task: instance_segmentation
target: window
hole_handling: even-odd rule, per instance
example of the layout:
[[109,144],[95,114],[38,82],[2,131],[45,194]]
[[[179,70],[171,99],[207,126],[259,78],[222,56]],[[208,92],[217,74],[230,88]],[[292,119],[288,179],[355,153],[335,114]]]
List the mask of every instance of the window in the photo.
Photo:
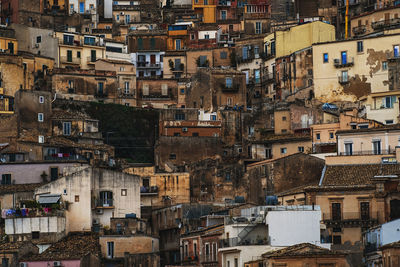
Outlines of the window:
[[11,184],[11,174],[2,174],[2,178],[1,183],[3,185],[7,185]]
[[387,61],[383,61],[385,62],[382,62],[382,70],[387,70],[388,69],[388,65]]
[[303,146],[299,146],[298,148],[298,152],[302,152],[303,154],[304,150],[304,147]]
[[130,92],[130,84],[127,80],[125,83],[124,81],[124,92],[125,94],[129,94]]
[[63,122],[63,135],[69,136],[70,134],[71,136],[71,122]]
[[393,108],[394,101],[395,103],[396,101],[396,97],[394,96],[388,96],[384,98],[384,101],[383,106],[386,108]]
[[99,195],[100,195],[100,205],[104,207],[108,207],[113,206],[113,193],[110,191],[101,191]]
[[180,39],[176,39],[175,42],[175,49],[177,50],[181,50],[181,40]]
[[341,64],[347,64],[347,51],[342,51],[341,54]]
[[256,22],[255,27],[255,33],[257,34],[261,34],[262,30],[261,32],[261,22]]
[[286,121],[286,116],[283,116],[282,119],[282,121]]
[[197,256],[197,243],[194,243],[194,250],[193,248],[194,252],[194,256]]
[[40,232],[38,231],[32,231],[32,239],[39,239],[40,237]]
[[147,84],[143,84],[143,89],[142,87],[143,94],[144,96],[148,96],[149,94],[149,85]]
[[171,153],[169,156],[169,159],[176,159],[176,154]]
[[66,45],[73,45],[74,37],[73,35],[68,35],[64,34],[63,37],[63,43]]
[[183,113],[176,113],[175,116],[175,120],[185,120],[185,114]]
[[39,96],[39,103],[44,103],[44,97],[43,96]]
[[96,43],[96,41],[95,37],[89,37],[85,36],[84,39],[84,44],[86,45],[90,45],[94,46]]
[[121,189],[121,196],[127,196],[127,189]]
[[399,57],[399,45],[395,45],[394,47],[393,45],[393,53],[394,57]]
[[109,258],[113,258],[114,256],[114,242],[107,242],[107,257]]
[[44,117],[43,113],[38,113],[38,120],[39,122],[43,122],[44,121]]
[[98,88],[97,86],[98,92],[98,94],[101,95],[104,93],[104,82],[98,82]]
[[203,0],[204,5],[208,5],[208,0]]
[[3,259],[2,257],[2,263],[1,267],[8,267],[9,265],[9,259],[4,257]]
[[364,220],[369,220],[370,218],[370,213],[369,202],[361,202],[360,205],[360,211],[361,219]]
[[329,61],[328,53],[324,53],[323,56],[323,63],[328,63]]
[[75,200],[73,201],[78,202],[79,202],[79,195],[75,195]]
[[198,137],[199,135],[199,133],[197,132],[193,132],[192,135],[194,137]]
[[221,13],[221,20],[226,20],[227,18],[227,11],[226,10],[222,10]]
[[357,44],[357,51],[358,53],[362,53],[363,51],[363,41],[358,41]]
[[67,62],[72,62],[72,50],[67,50]]
[[352,149],[353,144],[351,143],[345,143],[345,155],[352,155],[353,150]]
[[209,38],[210,40],[209,34],[205,34],[204,37],[204,39],[208,40]]
[[377,155],[381,154],[381,140],[375,140],[372,142],[373,148],[373,152],[376,156]]
[[38,143],[44,143],[44,136],[43,135],[39,135],[38,138]]
[[162,94],[163,96],[167,96],[168,94],[168,84],[161,84],[161,88]]
[[228,171],[225,175],[225,180],[227,181],[231,181],[231,175]]
[[90,60],[91,62],[95,62],[96,60],[96,50],[91,50],[91,55]]
[[42,36],[37,36],[36,39],[36,43],[41,43],[42,39]]
[[248,57],[248,47],[246,46],[245,45],[242,49],[242,57],[245,61]]
[[58,170],[59,172],[58,167],[50,167],[50,177],[51,181],[54,181],[58,179],[59,175]]
[[238,267],[238,258],[235,258],[234,261],[234,267]]
[[287,152],[287,148],[285,147],[280,149],[281,154],[286,154]]
[[385,124],[392,124],[395,122],[392,120],[385,120]]
[[81,52],[79,51],[77,51],[77,58],[81,58]]
[[255,58],[259,58],[259,46],[254,46],[254,54]]
[[220,59],[227,59],[227,52],[223,51],[221,52],[220,53]]
[[332,203],[331,206],[331,212],[332,220],[336,221],[341,220],[341,203]]
[[233,97],[227,97],[227,104],[228,106],[232,106],[233,103],[232,98]]
[[334,133],[332,132],[329,133],[329,138],[332,139],[334,139]]
[[217,120],[217,116],[215,115],[211,115],[210,117],[212,121],[216,121]]
[[226,77],[225,82],[226,82],[225,86],[226,84],[226,88],[232,88],[232,78],[230,77]]
[[333,244],[341,244],[342,243],[341,240],[341,236],[340,235],[337,235],[333,236]]
[[342,83],[348,82],[348,71],[342,71],[341,74],[341,82],[344,82]]
[[316,133],[316,140],[320,140],[320,133]]

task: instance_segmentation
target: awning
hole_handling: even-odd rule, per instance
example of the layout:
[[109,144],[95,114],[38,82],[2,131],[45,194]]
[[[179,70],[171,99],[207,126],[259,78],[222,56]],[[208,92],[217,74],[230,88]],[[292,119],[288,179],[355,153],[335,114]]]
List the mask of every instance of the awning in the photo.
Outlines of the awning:
[[46,195],[40,195],[38,200],[39,204],[57,204],[61,197],[61,195],[55,194],[48,194]]

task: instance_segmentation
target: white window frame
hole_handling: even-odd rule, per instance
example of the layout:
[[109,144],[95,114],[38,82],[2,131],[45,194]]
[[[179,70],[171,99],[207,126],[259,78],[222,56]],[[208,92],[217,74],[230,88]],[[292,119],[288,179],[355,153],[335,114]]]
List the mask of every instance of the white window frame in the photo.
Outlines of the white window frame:
[[43,135],[39,135],[38,138],[38,143],[44,143],[44,136]]
[[38,121],[40,122],[44,122],[44,114],[42,113],[38,113]]
[[39,96],[39,103],[42,104],[44,103],[44,96]]

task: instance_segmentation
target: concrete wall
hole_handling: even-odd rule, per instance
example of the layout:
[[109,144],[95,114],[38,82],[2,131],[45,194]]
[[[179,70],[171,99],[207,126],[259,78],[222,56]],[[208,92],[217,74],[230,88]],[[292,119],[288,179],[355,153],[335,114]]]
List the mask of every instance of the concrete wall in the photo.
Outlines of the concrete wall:
[[5,174],[11,174],[11,178],[13,183],[17,184],[38,183],[42,183],[44,179],[40,176],[45,172],[48,176],[47,177],[48,181],[50,178],[50,169],[53,167],[58,167],[59,171],[59,177],[61,177],[63,173],[63,169],[67,167],[78,166],[82,166],[85,164],[70,162],[72,163],[48,162],[46,163],[18,163],[2,164],[0,170],[0,175]]
[[304,211],[300,210],[282,211],[269,211],[266,216],[266,224],[268,225],[270,241],[271,246],[289,246],[305,242],[319,245],[320,241],[320,229],[321,211],[317,206],[315,211]]

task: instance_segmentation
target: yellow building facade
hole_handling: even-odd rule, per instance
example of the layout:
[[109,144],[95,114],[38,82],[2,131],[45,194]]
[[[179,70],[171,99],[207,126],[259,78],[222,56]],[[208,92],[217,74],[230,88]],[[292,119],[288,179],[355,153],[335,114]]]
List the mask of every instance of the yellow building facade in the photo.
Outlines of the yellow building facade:
[[192,9],[196,11],[197,12],[195,13],[202,14],[203,19],[203,23],[216,23],[216,0],[193,0],[192,3]]

